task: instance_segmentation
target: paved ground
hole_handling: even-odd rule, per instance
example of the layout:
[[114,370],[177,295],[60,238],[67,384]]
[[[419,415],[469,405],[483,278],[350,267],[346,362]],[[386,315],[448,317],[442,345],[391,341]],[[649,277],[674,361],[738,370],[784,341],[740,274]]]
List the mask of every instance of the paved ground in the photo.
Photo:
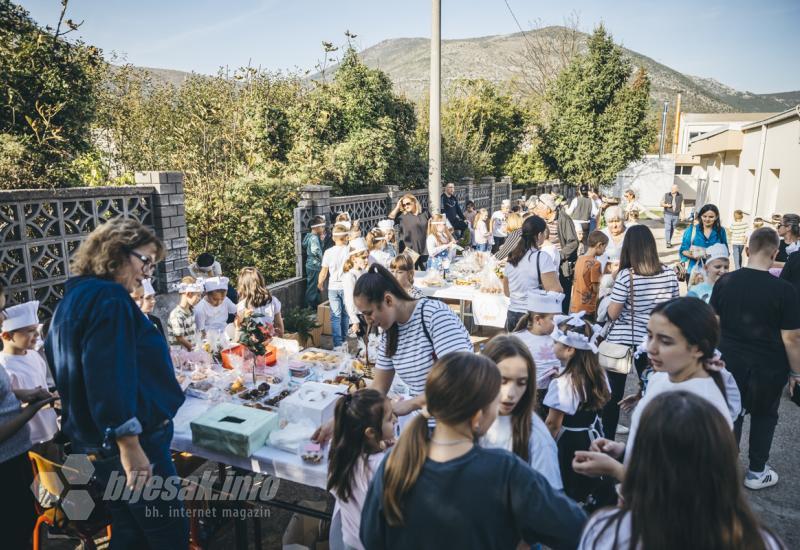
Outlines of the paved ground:
[[[800,524],[800,509],[797,496],[800,492],[800,462],[797,435],[800,424],[800,409],[787,399],[783,399],[780,409],[780,418],[775,436],[770,463],[780,476],[780,482],[774,487],[757,492],[744,489],[754,510],[766,525],[780,536],[788,548],[800,548],[800,534],[797,529]],[[292,516],[290,512],[273,509],[270,517],[260,521],[263,548],[268,549],[280,548],[282,536]],[[322,491],[282,481],[277,497],[285,501],[296,502],[308,500],[330,505],[330,498]],[[662,262],[669,263],[677,262],[677,246],[669,250],[665,248],[662,225],[656,221],[643,222],[652,228],[656,237]],[[229,525],[215,537],[211,548],[225,548],[231,550],[235,547],[233,526]],[[60,549],[74,548],[74,544],[63,541],[48,541],[43,548]],[[742,444],[742,464],[747,464],[747,422]],[[628,381],[630,392],[636,385],[632,376]],[[254,548],[251,524],[250,539],[250,548]],[[623,423],[627,424],[629,419],[623,414]],[[672,242],[680,242],[679,238],[674,238]]]

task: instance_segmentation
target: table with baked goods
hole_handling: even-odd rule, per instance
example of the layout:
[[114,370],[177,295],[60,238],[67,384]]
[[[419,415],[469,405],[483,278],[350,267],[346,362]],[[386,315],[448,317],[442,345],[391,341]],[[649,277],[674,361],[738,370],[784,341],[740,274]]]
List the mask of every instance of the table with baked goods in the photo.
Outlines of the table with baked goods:
[[[457,302],[459,307],[459,315],[463,324],[466,317],[471,317],[474,324],[500,327],[504,326],[510,300],[504,295],[501,276],[502,272],[499,266],[490,255],[474,252],[460,257],[451,263],[446,273],[438,271],[419,272],[415,273],[414,285],[427,297]],[[471,313],[467,312],[467,302],[471,307]]]
[[[274,362],[269,364],[250,355],[227,353],[237,347],[229,342],[218,342],[221,348],[208,352],[198,345],[199,351],[187,352],[173,348],[172,355],[178,381],[184,390],[186,398],[173,420],[174,432],[171,448],[177,456],[217,463],[219,469],[246,475],[259,474],[293,482],[325,491],[327,483],[327,449],[312,442],[311,437],[316,429],[332,418],[336,402],[342,395],[367,386],[365,358],[359,359],[344,352],[309,348],[302,350],[292,341],[273,339],[270,347]],[[320,519],[330,519],[330,511],[322,511],[271,498],[266,501],[240,504],[281,508]],[[246,547],[247,529],[239,525],[237,529],[237,546]],[[404,389],[401,385],[394,388],[394,397],[402,398]]]

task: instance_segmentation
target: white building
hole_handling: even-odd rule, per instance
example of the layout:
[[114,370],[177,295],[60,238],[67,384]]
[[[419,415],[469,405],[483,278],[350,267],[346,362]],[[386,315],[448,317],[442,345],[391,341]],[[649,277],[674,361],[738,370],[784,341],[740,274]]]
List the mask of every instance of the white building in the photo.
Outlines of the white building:
[[731,223],[733,210],[741,209],[752,218],[756,216],[767,218],[776,213],[800,212],[800,106],[774,115],[762,115],[761,119],[733,128],[723,128],[692,138],[687,154],[694,157],[698,163],[692,170],[691,178],[696,180],[696,201],[699,206],[710,201],[719,207],[723,224]]

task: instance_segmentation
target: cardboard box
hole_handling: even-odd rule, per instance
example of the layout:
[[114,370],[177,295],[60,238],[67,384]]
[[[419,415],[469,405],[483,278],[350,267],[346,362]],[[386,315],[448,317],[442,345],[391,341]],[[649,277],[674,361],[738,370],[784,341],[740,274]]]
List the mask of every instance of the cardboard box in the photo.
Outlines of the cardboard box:
[[[318,306],[317,311],[317,323],[321,325],[321,335],[332,335],[332,328],[329,302],[326,301]],[[315,337],[315,345],[318,345],[317,339]]]
[[257,450],[264,446],[270,433],[279,427],[279,418],[277,413],[228,403],[221,403],[210,409],[190,423],[193,443],[199,446],[247,458]]
[[281,418],[293,422],[305,420],[311,421],[316,426],[321,426],[333,418],[336,404],[342,394],[347,393],[347,386],[335,385],[309,381],[302,384],[298,390],[281,401],[279,407]]

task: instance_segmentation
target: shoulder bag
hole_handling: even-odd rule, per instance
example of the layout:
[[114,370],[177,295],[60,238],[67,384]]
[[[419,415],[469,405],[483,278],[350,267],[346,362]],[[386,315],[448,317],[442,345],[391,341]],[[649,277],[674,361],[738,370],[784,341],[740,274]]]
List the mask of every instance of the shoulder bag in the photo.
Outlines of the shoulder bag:
[[[630,372],[634,359],[634,353],[635,343],[633,346],[615,343],[605,340],[598,346],[598,355],[600,366],[609,371],[626,375]],[[634,284],[633,280],[634,276],[633,270],[631,268],[629,282],[629,294],[631,306],[631,341],[635,342],[634,329],[635,316],[634,305]],[[616,321],[610,324],[608,332],[609,334]]]

